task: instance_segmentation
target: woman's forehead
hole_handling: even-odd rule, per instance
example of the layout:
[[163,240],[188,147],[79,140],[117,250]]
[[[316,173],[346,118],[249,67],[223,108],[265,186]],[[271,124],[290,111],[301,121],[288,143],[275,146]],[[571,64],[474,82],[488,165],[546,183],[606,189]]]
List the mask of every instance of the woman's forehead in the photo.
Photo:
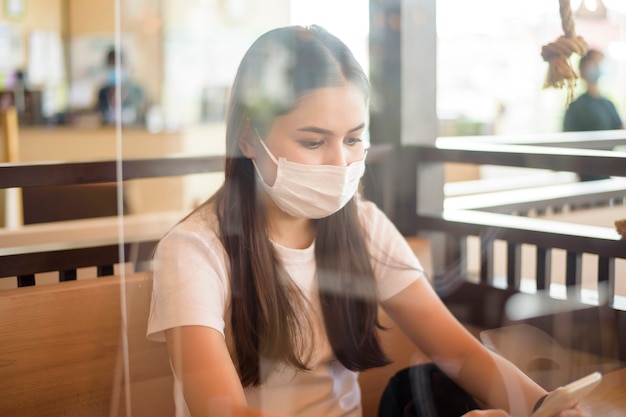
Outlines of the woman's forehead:
[[298,99],[296,107],[290,112],[277,118],[277,122],[283,121],[292,124],[310,124],[314,125],[318,124],[336,126],[340,131],[342,126],[347,126],[351,129],[364,122],[366,115],[366,102],[364,93],[357,87],[349,83],[344,85],[320,88],[311,90],[304,94]]

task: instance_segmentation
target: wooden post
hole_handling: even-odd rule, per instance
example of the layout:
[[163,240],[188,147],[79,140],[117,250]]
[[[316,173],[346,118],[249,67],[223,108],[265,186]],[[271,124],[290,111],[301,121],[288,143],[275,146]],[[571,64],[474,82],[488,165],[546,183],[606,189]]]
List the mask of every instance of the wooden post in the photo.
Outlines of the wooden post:
[[18,162],[19,158],[18,137],[19,133],[18,126],[17,112],[15,107],[10,107],[2,113],[2,125],[3,135],[5,139],[6,158],[6,162]]
[[[19,161],[19,130],[17,112],[14,106],[9,108],[0,113],[0,124],[4,141],[4,158],[5,162],[14,163]],[[10,188],[5,190],[5,205],[4,216],[5,214],[4,224],[6,228],[17,228],[23,225],[21,188]]]

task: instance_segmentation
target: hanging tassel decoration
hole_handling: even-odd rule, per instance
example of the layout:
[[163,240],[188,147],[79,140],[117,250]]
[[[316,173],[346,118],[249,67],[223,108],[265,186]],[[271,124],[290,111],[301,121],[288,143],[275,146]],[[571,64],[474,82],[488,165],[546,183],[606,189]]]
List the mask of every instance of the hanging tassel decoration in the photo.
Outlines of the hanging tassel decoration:
[[542,47],[541,54],[544,60],[549,63],[549,68],[545,83],[544,88],[554,87],[555,88],[561,88],[566,87],[568,91],[567,105],[574,99],[574,91],[578,77],[577,73],[572,67],[569,59],[572,54],[576,53],[582,56],[587,52],[588,47],[586,41],[580,36],[576,36],[575,27],[570,4],[570,0],[559,0],[561,21],[564,35],[558,38],[556,41]]

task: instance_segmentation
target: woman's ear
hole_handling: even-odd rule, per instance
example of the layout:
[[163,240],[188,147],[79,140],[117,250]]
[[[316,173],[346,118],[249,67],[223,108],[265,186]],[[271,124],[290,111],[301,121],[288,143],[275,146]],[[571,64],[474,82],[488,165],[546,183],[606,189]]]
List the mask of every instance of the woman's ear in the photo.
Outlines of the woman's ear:
[[254,133],[250,125],[249,119],[247,119],[242,128],[241,135],[239,141],[238,146],[243,155],[248,158],[253,159],[256,157],[256,148],[254,144]]

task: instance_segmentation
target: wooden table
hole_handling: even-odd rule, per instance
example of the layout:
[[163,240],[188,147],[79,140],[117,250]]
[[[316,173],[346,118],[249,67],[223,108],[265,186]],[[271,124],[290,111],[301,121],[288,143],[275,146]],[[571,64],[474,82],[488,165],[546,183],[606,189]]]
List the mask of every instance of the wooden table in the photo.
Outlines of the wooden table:
[[604,374],[601,384],[588,394],[582,402],[583,407],[589,412],[592,417],[621,417],[626,416],[626,367],[621,369]]

